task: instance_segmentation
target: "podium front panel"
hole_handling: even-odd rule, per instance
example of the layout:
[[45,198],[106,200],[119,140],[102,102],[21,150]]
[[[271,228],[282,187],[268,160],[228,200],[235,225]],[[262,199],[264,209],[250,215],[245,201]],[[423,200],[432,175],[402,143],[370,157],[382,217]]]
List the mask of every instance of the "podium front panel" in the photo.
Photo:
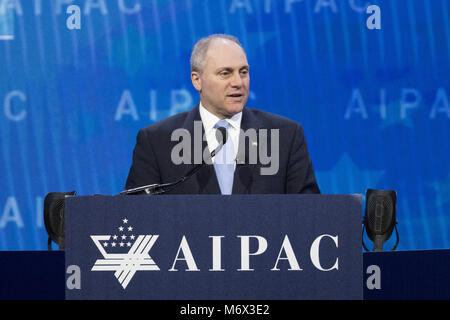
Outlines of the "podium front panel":
[[308,299],[362,299],[363,292],[362,283],[361,223],[362,195],[235,195],[231,196],[211,195],[168,195],[164,196],[98,196],[76,197],[66,199],[65,219],[66,235],[66,270],[79,270],[79,278],[73,278],[73,285],[66,286],[66,299],[181,299],[185,300]]

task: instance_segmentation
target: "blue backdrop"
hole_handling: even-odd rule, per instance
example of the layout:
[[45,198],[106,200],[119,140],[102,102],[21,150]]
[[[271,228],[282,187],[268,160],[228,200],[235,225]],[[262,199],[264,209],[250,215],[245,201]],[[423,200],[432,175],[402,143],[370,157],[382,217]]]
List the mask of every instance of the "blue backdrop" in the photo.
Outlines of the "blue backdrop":
[[[394,189],[399,193],[397,211],[401,238],[399,250],[450,248],[450,168],[449,164],[450,82],[450,1],[442,0],[147,0],[0,0],[0,250],[45,250],[47,236],[42,218],[43,200],[47,192],[76,190],[79,195],[118,193],[125,185],[138,129],[171,115],[192,108],[198,101],[197,93],[191,85],[189,59],[192,46],[199,38],[212,33],[229,33],[238,37],[246,49],[251,70],[251,91],[248,105],[291,118],[303,124],[320,189],[327,194],[364,193],[367,188]],[[369,3],[380,6],[381,29],[369,29],[365,22],[370,16],[364,9]],[[80,8],[80,29],[68,29],[77,17],[65,11],[72,3]]]

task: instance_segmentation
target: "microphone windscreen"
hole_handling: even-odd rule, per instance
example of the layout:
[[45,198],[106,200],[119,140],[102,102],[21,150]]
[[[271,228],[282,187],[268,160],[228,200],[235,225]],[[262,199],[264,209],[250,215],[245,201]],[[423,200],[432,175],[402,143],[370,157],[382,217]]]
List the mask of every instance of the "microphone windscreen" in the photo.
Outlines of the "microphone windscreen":
[[372,230],[377,234],[383,234],[389,231],[393,218],[393,203],[391,198],[383,196],[372,196],[369,200],[368,205],[370,214],[369,215],[369,224]]

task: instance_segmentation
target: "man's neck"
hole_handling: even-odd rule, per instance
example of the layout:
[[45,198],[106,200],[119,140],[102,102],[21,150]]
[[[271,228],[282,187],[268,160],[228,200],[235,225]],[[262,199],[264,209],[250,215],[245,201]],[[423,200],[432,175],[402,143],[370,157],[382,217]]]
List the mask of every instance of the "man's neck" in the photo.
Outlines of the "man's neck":
[[219,120],[229,119],[233,117],[235,115],[227,115],[229,116],[222,114],[218,113],[213,110],[214,109],[208,106],[204,104],[206,103],[200,102],[204,109],[205,109],[210,113],[218,118],[219,118]]

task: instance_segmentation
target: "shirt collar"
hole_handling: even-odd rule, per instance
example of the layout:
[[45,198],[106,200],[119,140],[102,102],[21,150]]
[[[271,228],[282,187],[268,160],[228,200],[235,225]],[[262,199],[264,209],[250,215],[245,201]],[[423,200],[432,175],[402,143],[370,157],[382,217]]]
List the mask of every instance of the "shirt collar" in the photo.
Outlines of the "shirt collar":
[[[209,133],[214,127],[216,123],[220,120],[217,116],[213,114],[204,107],[200,101],[199,110],[200,114],[203,124],[205,131],[205,133]],[[230,126],[234,129],[240,130],[240,127],[242,116],[242,111],[225,120],[230,124]]]

